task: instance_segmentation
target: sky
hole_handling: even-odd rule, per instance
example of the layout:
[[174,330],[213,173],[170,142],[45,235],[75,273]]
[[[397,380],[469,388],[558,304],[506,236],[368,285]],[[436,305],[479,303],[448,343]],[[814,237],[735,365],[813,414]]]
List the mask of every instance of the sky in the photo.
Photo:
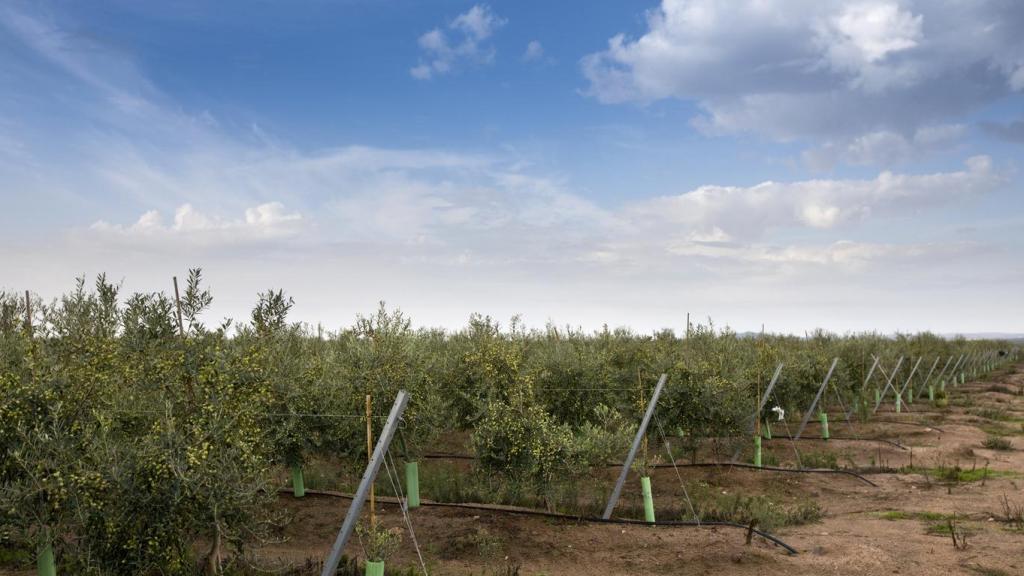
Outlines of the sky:
[[282,288],[296,300],[291,319],[336,329],[375,309],[379,300],[403,310],[417,325],[459,328],[474,311],[505,321],[518,314],[527,325],[627,326],[639,331],[685,328],[686,315],[736,329],[799,333],[818,327],[836,331],[1024,332],[1024,4],[1013,0],[804,0],[518,1],[479,3],[451,0],[182,0],[178,2],[6,0],[0,14],[0,290],[31,291],[48,300],[103,271],[127,292],[171,291],[171,278],[201,266],[215,299],[209,317],[246,319],[259,291]]

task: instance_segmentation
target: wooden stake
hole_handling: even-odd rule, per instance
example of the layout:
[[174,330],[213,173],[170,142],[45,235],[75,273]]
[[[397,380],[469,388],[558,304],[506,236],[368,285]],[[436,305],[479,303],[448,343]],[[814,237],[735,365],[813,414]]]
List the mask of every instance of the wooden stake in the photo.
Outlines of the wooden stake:
[[[183,341],[185,337],[183,327],[183,323],[181,305],[178,283],[176,276],[172,277],[174,287],[176,307],[177,317],[179,332],[179,336]],[[193,382],[187,375],[185,375],[184,382],[189,399],[194,399],[195,397]]]
[[[372,399],[370,394],[366,394],[366,421],[367,449],[368,459],[372,457],[373,451],[372,428]],[[376,526],[375,511],[375,494],[374,487],[371,483],[369,494],[369,503],[370,523],[372,529]]]
[[32,338],[32,330],[33,332],[32,320],[31,305],[30,294],[27,289],[25,292],[25,303],[26,307],[25,318],[25,324],[26,330],[30,338]]
[[180,297],[177,278],[174,275],[173,280],[177,314],[177,318],[179,330],[179,335],[184,338],[183,324],[181,306]]
[[758,362],[759,366],[756,385],[755,408],[755,436],[760,437],[762,433],[761,406],[760,407],[761,387],[763,375],[763,370],[760,365],[763,358],[764,348],[765,344],[764,339],[764,325],[762,322],[761,331],[761,337],[758,342],[760,357]]
[[[642,441],[642,464],[640,474],[641,477],[648,476],[650,473],[648,469],[648,440],[645,434]],[[646,405],[643,385],[639,365],[637,368],[637,372],[639,395],[639,407],[642,409]]]

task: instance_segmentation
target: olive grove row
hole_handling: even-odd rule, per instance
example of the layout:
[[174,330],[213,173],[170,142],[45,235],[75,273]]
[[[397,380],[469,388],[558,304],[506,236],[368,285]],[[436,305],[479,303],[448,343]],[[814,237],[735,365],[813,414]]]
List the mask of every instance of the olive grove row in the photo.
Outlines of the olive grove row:
[[399,388],[412,394],[396,453],[413,462],[443,435],[466,434],[480,471],[524,490],[540,492],[560,482],[569,482],[596,466],[622,458],[654,382],[661,373],[669,375],[657,415],[694,450],[709,439],[745,439],[758,396],[780,361],[787,366],[776,399],[787,412],[806,409],[835,356],[840,359],[831,381],[849,402],[865,398],[864,380],[876,355],[889,365],[897,356],[932,356],[999,350],[1003,343],[944,339],[930,334],[884,336],[876,334],[740,335],[708,325],[695,325],[685,337],[669,331],[642,335],[621,328],[590,333],[554,327],[530,331],[514,319],[506,326],[475,314],[459,332],[415,328],[401,311],[383,306],[344,329],[329,332],[288,322],[291,301],[281,290],[256,294],[251,317],[240,323],[207,326],[202,319],[213,298],[193,269],[179,300],[161,293],[124,295],[101,275],[92,287],[83,282],[50,304],[9,293],[0,298],[0,544],[35,551],[52,544],[63,565],[80,574],[190,574],[197,568],[196,542],[211,543],[213,556],[254,543],[273,522],[274,480],[281,470],[324,455],[354,464],[366,461],[365,397],[372,394],[377,427]]

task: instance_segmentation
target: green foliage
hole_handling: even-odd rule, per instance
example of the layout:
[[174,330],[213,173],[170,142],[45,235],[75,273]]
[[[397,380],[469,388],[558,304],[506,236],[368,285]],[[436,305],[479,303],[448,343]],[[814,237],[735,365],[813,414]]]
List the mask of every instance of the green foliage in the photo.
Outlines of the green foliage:
[[988,407],[984,408],[974,409],[967,411],[968,413],[988,420],[999,421],[1004,421],[1012,419],[1010,415],[1005,407]]
[[883,512],[879,516],[883,519],[892,521],[901,520],[920,520],[930,522],[941,522],[953,517],[947,514],[927,511],[919,512],[912,512],[896,510]]
[[837,454],[829,451],[813,451],[801,453],[800,458],[802,464],[804,468],[819,469],[838,469],[839,467]]
[[478,458],[478,464],[485,473],[496,473],[513,482],[520,483],[529,488],[542,492],[559,480],[574,474],[584,474],[579,452],[575,452],[571,429],[566,425],[557,423],[551,415],[544,411],[543,407],[524,398],[514,401],[492,400],[472,435],[472,442]]
[[706,521],[729,521],[748,525],[753,523],[760,529],[770,531],[787,526],[802,525],[819,521],[824,513],[815,501],[806,501],[790,506],[777,503],[767,496],[763,495],[746,496],[739,494],[722,494],[704,489],[696,494],[699,501],[701,518]]
[[[0,493],[5,504],[0,523],[11,539],[33,547],[52,541],[74,571],[135,574],[158,570],[164,573],[192,573],[192,540],[199,536],[236,549],[253,536],[266,510],[269,462],[264,423],[258,415],[267,402],[264,353],[258,346],[234,345],[220,331],[208,332],[197,319],[211,299],[199,286],[200,273],[193,270],[186,294],[189,330],[182,339],[169,328],[167,299],[155,296],[134,296],[123,309],[117,305],[117,289],[101,276],[90,293],[80,280],[74,293],[41,310],[40,337],[26,342],[23,363],[7,366],[0,379],[4,388],[0,405],[4,454]],[[26,334],[4,333],[4,348]],[[214,563],[218,563],[223,549],[214,549]]]
[[396,552],[402,540],[402,532],[400,528],[385,528],[380,525],[373,525],[359,524],[357,528],[357,536],[366,554],[368,560],[377,562],[384,561]]
[[989,435],[983,442],[983,446],[989,449],[1003,451],[1009,451],[1013,449],[1012,443],[1008,438],[1001,436]]
[[[275,288],[257,294],[248,322],[206,325],[213,298],[198,268],[189,271],[180,300],[162,293],[122,295],[120,288],[101,275],[91,287],[81,278],[69,293],[50,303],[32,299],[29,329],[24,294],[0,293],[0,542],[7,549],[31,551],[52,541],[63,568],[81,574],[192,574],[202,562],[206,571],[235,570],[231,557],[261,539],[271,520],[274,480],[286,466],[329,461],[356,470],[366,462],[365,400],[372,396],[371,425],[378,431],[398,389],[412,395],[393,448],[413,461],[443,435],[469,438],[478,459],[476,475],[424,475],[424,494],[443,500],[491,500],[579,508],[600,495],[580,490],[580,480],[625,455],[658,375],[669,376],[648,435],[650,455],[661,453],[661,431],[683,432],[679,445],[696,459],[710,449],[715,460],[730,456],[737,442],[748,448],[752,413],[778,362],[787,366],[764,418],[776,401],[790,414],[807,408],[834,357],[840,358],[827,399],[840,395],[846,403],[868,396],[863,383],[876,353],[889,368],[898,356],[932,357],[995,350],[1001,343],[944,339],[928,334],[888,338],[873,334],[840,336],[819,331],[802,338],[776,335],[743,336],[711,324],[695,326],[685,340],[668,331],[647,335],[606,327],[592,334],[569,328],[525,329],[515,317],[506,328],[487,316],[473,315],[460,331],[414,329],[408,316],[381,303],[375,312],[334,333],[288,321],[293,299]],[[763,528],[806,521],[821,513],[811,506],[787,509],[762,498],[714,498],[709,514],[735,520],[757,519]],[[980,472],[954,471],[957,482]]]
[[963,468],[957,464],[951,466],[941,462],[939,466],[928,468],[908,467],[900,470],[905,473],[919,473],[927,475],[941,482],[954,484],[983,481],[989,478],[1006,477],[1016,477],[1017,473],[1009,471],[993,470],[986,467],[980,467]]

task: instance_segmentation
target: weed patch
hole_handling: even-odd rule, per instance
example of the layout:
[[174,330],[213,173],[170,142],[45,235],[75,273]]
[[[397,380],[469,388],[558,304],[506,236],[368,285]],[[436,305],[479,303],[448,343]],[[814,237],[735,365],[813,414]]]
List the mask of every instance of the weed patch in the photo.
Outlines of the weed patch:
[[701,499],[701,518],[707,521],[726,521],[747,524],[755,523],[757,527],[770,531],[781,527],[803,525],[819,521],[824,514],[816,502],[810,501],[802,502],[792,506],[786,506],[775,502],[763,495],[747,496],[737,495],[718,495],[709,499]]
[[1012,419],[1005,407],[993,408],[987,407],[985,408],[981,408],[969,410],[966,413],[977,416],[984,419],[996,421],[1004,421]]
[[1012,443],[1009,439],[1002,436],[990,435],[983,442],[983,446],[988,449],[1003,451],[1009,451],[1013,449]]
[[925,511],[923,512],[913,512],[896,510],[880,513],[879,517],[883,519],[892,521],[901,520],[918,520],[928,522],[943,522],[953,516],[936,512]]
[[804,468],[831,469],[839,469],[837,454],[826,451],[819,451],[817,452],[809,452],[801,454],[801,462]]

